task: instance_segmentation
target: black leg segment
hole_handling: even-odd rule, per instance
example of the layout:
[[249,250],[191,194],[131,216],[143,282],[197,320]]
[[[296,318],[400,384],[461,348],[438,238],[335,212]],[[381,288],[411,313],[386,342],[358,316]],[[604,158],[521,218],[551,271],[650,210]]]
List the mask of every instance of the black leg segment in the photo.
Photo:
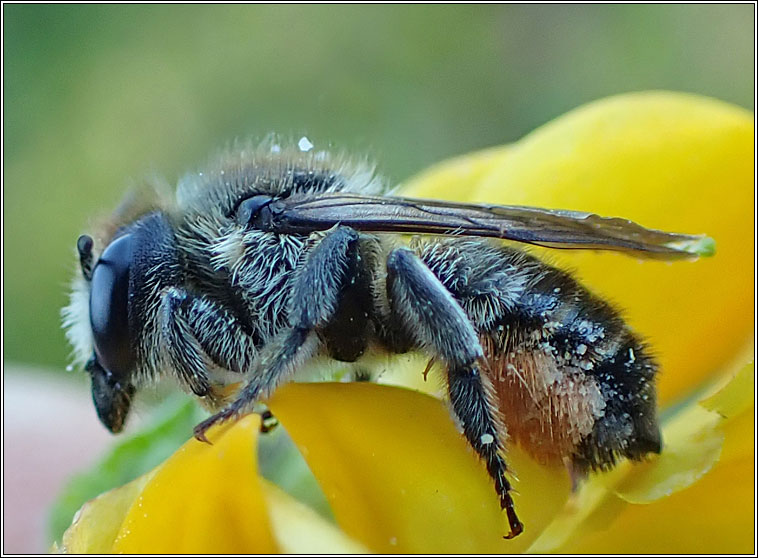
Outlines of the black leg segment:
[[506,477],[507,466],[501,454],[502,448],[499,439],[496,416],[493,407],[488,401],[485,385],[487,379],[482,376],[477,364],[457,370],[448,370],[448,386],[451,403],[462,424],[465,436],[471,445],[486,463],[487,469],[494,482],[500,501],[501,508],[506,511],[511,531],[505,538],[512,538],[523,532],[523,525],[516,515],[514,504],[510,494],[511,486]]
[[494,480],[501,505],[508,517],[510,533],[506,538],[514,537],[523,531],[523,526],[516,514],[510,493],[511,487],[506,477],[507,466],[502,456],[502,445],[499,439],[500,426],[496,407],[489,399],[488,380],[480,373],[483,351],[476,330],[460,305],[420,258],[408,249],[395,249],[388,257],[387,293],[390,303],[391,318],[403,324],[405,331],[435,358],[441,358],[447,366],[447,378],[451,404],[463,427],[464,433],[469,443],[485,462],[490,475]]
[[165,342],[169,363],[178,373],[178,378],[191,389],[193,393],[202,397],[211,392],[206,370],[209,363],[188,322],[182,308],[187,295],[185,291],[175,288],[171,288],[164,293],[161,303],[161,333]]
[[236,372],[244,372],[250,369],[256,354],[256,350],[253,338],[247,334],[237,319],[216,303],[206,297],[193,294],[177,287],[172,287],[165,292],[162,299],[161,315],[162,325],[161,329],[170,362],[182,381],[197,395],[204,396],[211,392],[206,371],[209,365],[215,365]]
[[348,271],[357,252],[358,234],[352,229],[341,227],[331,231],[309,252],[301,269],[295,277],[292,287],[289,314],[290,328],[269,344],[256,360],[247,382],[233,403],[197,426],[194,432],[196,438],[206,442],[205,433],[211,426],[247,412],[258,399],[271,393],[279,383],[291,373],[300,359],[309,355],[316,346],[314,331],[327,325],[337,313],[344,285],[350,281]]
[[434,274],[429,269],[420,258],[408,249],[401,248],[392,251],[387,260],[387,293],[393,320],[399,322],[407,334],[416,340],[417,344],[445,360],[449,366],[455,367],[459,364],[469,364],[482,357],[483,353],[476,331],[462,308]]

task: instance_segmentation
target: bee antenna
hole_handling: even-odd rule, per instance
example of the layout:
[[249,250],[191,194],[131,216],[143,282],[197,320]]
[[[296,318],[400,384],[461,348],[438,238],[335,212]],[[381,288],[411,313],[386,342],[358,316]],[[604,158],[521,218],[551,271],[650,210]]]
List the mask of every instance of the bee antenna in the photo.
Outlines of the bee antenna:
[[79,254],[80,265],[84,278],[88,281],[90,281],[92,276],[93,258],[92,250],[94,243],[93,239],[88,235],[81,235],[77,241],[77,250]]

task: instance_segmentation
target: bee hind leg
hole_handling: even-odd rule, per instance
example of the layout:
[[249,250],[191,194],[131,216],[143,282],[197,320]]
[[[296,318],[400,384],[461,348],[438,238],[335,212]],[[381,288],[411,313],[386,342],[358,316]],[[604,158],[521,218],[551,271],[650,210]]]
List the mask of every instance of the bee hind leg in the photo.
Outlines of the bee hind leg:
[[419,345],[426,348],[444,361],[447,367],[448,388],[452,407],[463,427],[464,434],[471,446],[485,462],[488,471],[495,483],[501,506],[508,517],[510,532],[505,538],[511,538],[523,532],[523,525],[517,516],[511,494],[511,486],[506,476],[507,466],[502,454],[502,446],[499,435],[501,431],[497,409],[490,399],[491,390],[486,375],[481,373],[480,364],[483,360],[483,351],[475,328],[463,309],[421,259],[408,249],[401,248],[391,251],[387,261],[387,291],[393,318],[402,323],[406,331],[411,332]]
[[483,376],[477,365],[471,365],[456,370],[448,369],[448,386],[451,404],[462,424],[465,436],[477,453],[484,459],[490,476],[494,479],[501,507],[506,513],[511,531],[505,538],[510,539],[520,534],[523,530],[523,526],[516,513],[511,493],[512,488],[506,476],[507,466],[501,454],[503,449],[498,436],[497,420],[493,407],[488,400]]
[[232,419],[249,411],[258,399],[268,396],[278,385],[292,373],[299,363],[313,353],[319,343],[313,330],[327,326],[336,313],[343,288],[351,281],[348,271],[359,259],[358,248],[358,234],[348,227],[337,227],[328,233],[308,252],[302,269],[296,277],[291,290],[292,296],[288,314],[291,325],[262,351],[252,368],[247,384],[240,391],[234,401],[220,412],[203,421],[194,430],[195,438],[208,442],[205,433],[213,425]]

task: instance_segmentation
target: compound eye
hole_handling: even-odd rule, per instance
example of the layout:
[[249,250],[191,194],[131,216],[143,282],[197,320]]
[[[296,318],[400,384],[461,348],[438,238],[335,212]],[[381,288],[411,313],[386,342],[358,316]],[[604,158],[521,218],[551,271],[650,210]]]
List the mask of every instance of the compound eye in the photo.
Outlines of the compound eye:
[[242,201],[239,205],[236,212],[236,220],[238,224],[245,226],[252,225],[255,221],[262,209],[269,205],[273,200],[272,196],[264,195],[256,195]]
[[103,252],[92,273],[90,300],[90,317],[96,353],[100,364],[109,375],[113,375],[112,381],[118,382],[128,378],[135,361],[135,357],[130,338],[128,314],[129,275],[133,246],[132,234],[126,234],[113,241]]

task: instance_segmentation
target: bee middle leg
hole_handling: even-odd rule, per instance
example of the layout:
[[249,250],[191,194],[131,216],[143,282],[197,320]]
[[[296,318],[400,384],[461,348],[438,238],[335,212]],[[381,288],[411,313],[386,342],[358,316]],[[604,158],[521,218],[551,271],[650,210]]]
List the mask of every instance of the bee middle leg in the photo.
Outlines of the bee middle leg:
[[350,282],[349,271],[359,259],[358,244],[358,233],[347,227],[337,227],[331,231],[310,250],[301,269],[294,279],[289,310],[290,327],[262,351],[252,369],[247,383],[239,393],[234,401],[224,409],[198,425],[194,432],[196,438],[207,442],[205,432],[212,426],[247,412],[259,398],[267,396],[295,369],[298,362],[312,353],[318,342],[314,330],[327,326],[338,310],[340,296],[346,284]]
[[510,493],[512,489],[506,476],[507,466],[502,455],[498,411],[489,398],[488,379],[482,372],[480,367],[484,354],[475,328],[460,305],[421,259],[408,249],[401,248],[391,251],[387,261],[387,291],[393,320],[399,321],[409,333],[415,337],[418,344],[442,359],[447,364],[447,381],[451,404],[463,427],[464,434],[469,443],[485,462],[490,475],[494,480],[502,509],[506,511],[511,533],[505,538],[511,538],[523,532],[523,524],[518,519]]

